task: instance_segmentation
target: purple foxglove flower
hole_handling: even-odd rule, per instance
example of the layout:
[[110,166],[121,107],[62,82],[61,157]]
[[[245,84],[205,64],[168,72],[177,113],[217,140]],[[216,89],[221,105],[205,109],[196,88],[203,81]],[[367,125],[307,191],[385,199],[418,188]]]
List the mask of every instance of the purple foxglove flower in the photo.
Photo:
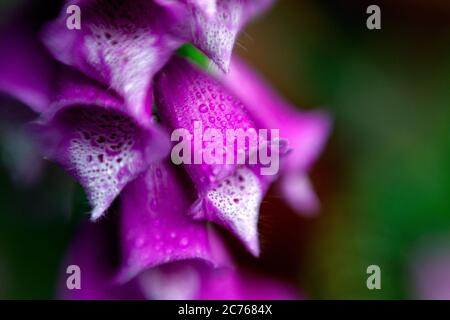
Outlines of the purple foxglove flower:
[[146,170],[149,164],[160,159],[166,154],[168,147],[165,134],[152,123],[144,124],[139,124],[122,112],[123,108],[123,100],[111,94],[91,81],[77,74],[71,75],[70,71],[66,70],[63,77],[59,82],[60,90],[55,95],[50,107],[50,111],[43,113],[38,121],[33,126],[39,136],[47,157],[55,160],[59,163],[72,175],[76,178],[85,189],[88,198],[93,207],[92,214],[92,219],[97,219],[105,212],[126,184],[136,178],[138,174]]
[[182,58],[173,58],[157,77],[155,84],[155,95],[162,122],[172,129],[183,128],[194,138],[186,143],[192,145],[193,163],[184,166],[194,182],[198,192],[199,199],[193,207],[192,213],[196,219],[206,219],[219,223],[234,233],[247,247],[255,255],[259,254],[259,246],[257,228],[260,204],[268,186],[267,182],[259,178],[250,168],[234,164],[226,163],[227,152],[234,152],[233,159],[237,159],[239,152],[246,154],[253,151],[248,149],[248,145],[237,146],[231,151],[224,150],[222,159],[222,163],[202,163],[203,150],[216,143],[212,141],[196,142],[196,136],[203,135],[207,129],[214,129],[221,134],[222,144],[226,145],[227,129],[244,130],[254,129],[255,125],[242,103],[233,96],[217,81]]
[[[39,119],[33,126],[46,157],[57,161],[73,176],[78,180],[85,189],[92,208],[92,218],[96,219],[101,216],[126,184],[146,169],[148,164],[159,159],[167,153],[168,147],[166,136],[153,122],[150,116],[143,115],[137,116],[127,108],[123,98],[95,81],[53,60],[37,40],[29,20],[25,19],[22,25],[15,19],[10,28],[17,26],[14,39],[10,39],[7,32],[0,40],[1,57],[0,89],[24,102],[33,110],[39,113]],[[36,61],[38,69],[31,65],[30,61]]]
[[178,35],[185,40],[192,43],[207,55],[219,68],[228,73],[233,48],[238,34],[244,25],[256,16],[260,14],[272,4],[275,0],[216,0],[216,5],[215,14],[211,15],[205,14],[205,10],[200,7],[197,1],[197,6],[188,6],[188,19],[182,21],[178,29]]
[[36,35],[28,12],[14,17],[10,23],[4,28],[0,34],[0,91],[9,95],[17,99],[36,112],[42,112],[48,109],[53,90],[55,62],[50,57]]
[[151,114],[151,92],[150,87],[153,76],[165,63],[172,53],[181,45],[181,41],[170,35],[170,27],[176,23],[176,16],[175,11],[162,7],[151,1],[143,0],[127,1],[89,0],[79,0],[77,1],[67,1],[68,5],[78,5],[82,13],[82,28],[78,30],[71,30],[66,27],[67,14],[64,9],[58,18],[46,26],[43,33],[43,41],[55,58],[64,63],[75,67],[87,75],[100,81],[113,89],[125,99],[127,111],[139,120],[148,121]]
[[[252,299],[296,298],[295,292],[282,283],[231,267],[232,260],[209,220],[227,228],[255,255],[259,254],[258,228],[259,206],[270,184],[277,176],[267,177],[259,173],[259,163],[226,163],[227,156],[237,160],[242,154],[249,157],[256,152],[249,143],[219,150],[215,148],[212,137],[197,144],[196,133],[204,134],[206,129],[214,129],[226,145],[227,129],[250,131],[265,128],[282,129],[281,137],[290,140],[291,154],[283,160],[283,171],[287,197],[302,206],[315,202],[305,174],[320,151],[328,125],[326,116],[297,114],[242,66],[233,67],[231,75],[217,79],[172,53],[183,43],[192,42],[224,71],[228,71],[233,47],[238,32],[246,23],[269,6],[273,0],[183,0],[175,1],[153,0],[77,0],[66,3],[82,7],[82,25],[80,30],[69,30],[66,26],[67,13],[64,8],[56,19],[46,24],[45,28],[18,24],[18,36],[11,40],[6,34],[0,38],[0,90],[17,98],[40,115],[32,127],[47,157],[57,161],[82,185],[93,208],[92,219],[96,220],[117,200],[110,219],[83,226],[66,259],[66,265],[79,265],[83,273],[82,290],[61,290],[61,297],[82,299],[143,298],[171,298],[208,299],[217,298]],[[168,150],[167,136],[153,118],[153,95],[162,125],[171,130],[184,129],[192,138],[185,143],[193,147],[194,163],[176,167],[164,159]],[[214,159],[222,157],[223,163],[197,163],[195,159],[204,155],[203,150],[214,150]],[[15,68],[4,61],[14,61]],[[29,61],[38,61],[36,68]],[[119,248],[114,247],[117,235]],[[42,30],[40,39],[35,33]]]
[[[152,144],[146,145],[143,135],[158,136],[151,119],[151,84],[153,76],[165,63],[177,47],[184,41],[190,40],[188,36],[195,36],[199,46],[220,64],[228,63],[234,41],[239,29],[250,19],[265,9],[272,1],[265,0],[251,1],[232,0],[227,2],[189,1],[132,1],[79,0],[68,4],[80,6],[82,13],[82,30],[70,30],[66,25],[67,14],[65,6],[59,17],[46,25],[42,33],[42,39],[54,58],[75,68],[82,73],[101,82],[96,84],[77,75],[68,80],[64,78],[69,69],[63,67],[46,52],[37,38],[36,29],[41,29],[21,22],[29,20],[29,15],[13,25],[15,39],[9,39],[8,33],[0,40],[2,75],[0,79],[0,89],[19,98],[37,112],[42,112],[40,124],[45,137],[51,136],[52,140],[47,146],[47,156],[57,160],[76,177],[85,188],[93,208],[93,219],[100,217],[126,183],[134,179],[138,173],[143,171],[151,155],[145,151],[153,148],[157,138],[152,138]],[[78,125],[63,115],[68,112],[74,113],[73,109],[78,103],[85,107],[75,108],[83,114],[89,103],[95,105],[99,116],[104,113],[111,114],[110,119],[123,115],[131,126],[135,127],[130,148],[122,154],[106,149],[96,142],[86,141],[86,133],[80,141],[81,127],[92,131],[95,120],[83,120],[86,124]],[[117,132],[116,123],[103,124],[103,128],[95,129],[94,136],[102,141],[106,135],[113,139],[126,139]],[[194,28],[195,32],[184,34],[179,33],[187,25]],[[211,29],[227,35],[211,38]],[[155,159],[163,151],[160,146],[153,151]],[[30,61],[38,61],[38,73]],[[80,148],[72,146],[73,141],[84,145]],[[223,39],[211,47],[211,40]],[[20,70],[10,66],[23,66]],[[97,159],[99,163],[91,163],[92,159]],[[3,63],[11,60],[14,64]]]
[[289,155],[281,160],[281,190],[284,197],[294,209],[307,213],[312,213],[317,210],[319,203],[306,174],[322,150],[330,130],[330,119],[328,115],[321,111],[299,112],[282,98],[253,70],[237,57],[233,57],[230,74],[224,75],[219,75],[225,86],[243,102],[251,115],[259,126],[266,128],[275,128],[280,130],[280,137],[288,141],[291,151]]
[[185,260],[201,260],[207,262],[212,266],[217,266],[227,264],[227,257],[222,254],[223,250],[219,250],[215,234],[211,227],[207,223],[193,221],[187,214],[189,207],[195,199],[195,191],[188,178],[183,171],[167,162],[151,165],[145,173],[128,185],[120,196],[120,242],[122,249],[122,269],[119,277],[122,281],[131,279],[146,269],[162,264]]
[[[81,288],[76,290],[69,290],[66,282],[68,278],[64,268],[59,293],[59,299],[99,299],[103,300],[118,299],[186,299],[190,300],[207,299],[300,299],[296,290],[283,281],[266,276],[258,275],[253,272],[240,270],[228,265],[214,265],[202,259],[170,260],[153,267],[148,267],[124,283],[116,278],[118,266],[114,251],[115,233],[111,221],[104,220],[95,224],[87,223],[81,226],[79,232],[70,248],[63,265],[65,269],[70,266],[79,266],[82,276]],[[224,247],[218,242],[213,250],[218,250],[217,256],[223,256]],[[140,252],[144,254],[145,248]]]
[[244,24],[259,13],[273,1],[266,0],[251,1],[245,0],[218,1],[216,6],[215,1],[159,1],[139,0],[131,1],[85,0],[67,1],[67,5],[78,5],[81,9],[83,20],[81,30],[71,30],[66,27],[67,15],[64,9],[56,20],[47,25],[43,33],[43,41],[55,58],[64,63],[75,67],[84,73],[108,85],[124,98],[129,112],[139,120],[148,118],[151,112],[151,86],[152,78],[167,61],[175,50],[184,42],[193,42],[224,70],[228,69],[231,53],[237,34]]
[[[177,0],[179,1],[175,1],[175,2],[181,3],[193,9],[198,10],[207,17],[211,17],[212,16],[216,13],[217,7],[217,1],[215,0]],[[155,2],[162,6],[170,6],[174,5],[174,1],[172,0],[155,0]]]

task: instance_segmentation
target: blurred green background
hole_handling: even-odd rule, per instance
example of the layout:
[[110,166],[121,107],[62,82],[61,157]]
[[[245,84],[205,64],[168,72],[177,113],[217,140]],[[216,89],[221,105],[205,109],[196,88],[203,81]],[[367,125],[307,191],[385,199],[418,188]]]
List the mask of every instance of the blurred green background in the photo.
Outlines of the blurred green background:
[[[262,221],[272,223],[272,227],[262,226],[262,236],[267,247],[286,248],[285,252],[274,254],[270,248],[262,252],[261,265],[269,270],[292,273],[307,298],[320,299],[400,299],[417,297],[410,268],[415,253],[423,240],[450,234],[450,2],[446,1],[320,1],[281,0],[268,14],[247,28],[241,35],[236,51],[250,62],[293,104],[306,109],[321,107],[333,114],[334,126],[328,145],[312,172],[312,179],[322,203],[320,215],[313,219],[299,218],[285,206],[270,204],[263,205]],[[76,226],[89,210],[82,191],[54,165],[47,164],[38,183],[27,187],[15,181],[7,161],[3,161],[0,176],[0,298],[52,298],[62,257]],[[366,267],[373,264],[379,265],[382,272],[382,290],[368,290],[366,286]],[[382,30],[366,29],[366,9],[370,3],[381,6]],[[10,149],[2,145],[2,159],[11,159]],[[8,125],[2,124],[2,136],[8,131]],[[281,222],[273,222],[275,216],[280,216]],[[2,1],[2,12],[8,11]],[[282,226],[290,229],[285,235]]]

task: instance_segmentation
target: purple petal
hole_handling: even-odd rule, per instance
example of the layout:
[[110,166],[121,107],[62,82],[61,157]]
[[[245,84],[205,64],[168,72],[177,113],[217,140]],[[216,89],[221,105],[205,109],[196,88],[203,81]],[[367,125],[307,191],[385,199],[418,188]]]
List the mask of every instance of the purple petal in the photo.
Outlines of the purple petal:
[[148,164],[158,160],[165,156],[168,148],[166,137],[153,123],[146,126],[135,123],[134,119],[123,113],[123,103],[121,99],[111,94],[95,84],[81,77],[69,77],[67,72],[65,78],[60,80],[60,91],[51,108],[52,112],[45,113],[35,126],[47,157],[55,160],[77,179],[84,188],[92,207],[92,219],[98,219],[107,209],[126,184],[134,179],[147,168]]
[[244,102],[247,108],[259,126],[266,128],[280,129],[280,138],[287,140],[291,149],[289,156],[283,159],[281,165],[281,170],[287,177],[283,180],[282,189],[285,196],[295,209],[314,211],[318,205],[317,199],[304,177],[305,172],[308,171],[321,152],[329,134],[330,128],[330,117],[325,113],[320,111],[300,112],[286,102],[274,92],[266,82],[242,61],[235,57],[233,59],[230,73],[222,76],[222,80],[226,86]]
[[266,191],[268,185],[263,183],[249,168],[243,167],[238,169],[235,173],[216,185],[201,198],[192,209],[192,213],[196,219],[206,219],[217,223],[225,227],[235,234],[246,246],[253,255],[258,256],[260,251],[258,233],[258,224],[260,205]]
[[[216,81],[186,61],[180,58],[175,58],[162,70],[155,83],[155,95],[163,123],[174,129],[184,128],[193,136],[192,147],[195,161],[196,154],[202,157],[202,150],[208,147],[213,142],[204,142],[203,146],[196,144],[197,132],[203,133],[208,128],[216,129],[222,136],[224,146],[226,142],[226,129],[241,129],[245,130],[256,127],[246,112],[243,105],[231,95]],[[252,253],[257,254],[259,250],[257,234],[257,226],[259,206],[265,190],[256,176],[251,170],[245,167],[239,168],[237,164],[193,163],[184,166],[193,180],[199,194],[199,200],[193,210],[195,217],[199,219],[207,219],[221,224],[236,234],[247,246]],[[249,154],[249,150],[247,144],[242,151],[234,148],[234,160],[240,151]]]
[[0,36],[0,91],[12,96],[24,103],[34,111],[39,112],[46,110],[49,104],[52,95],[54,71],[56,64],[39,41],[35,37],[33,28],[28,22],[27,17],[20,17],[19,21],[14,21],[3,30]]
[[121,221],[120,228],[123,263],[120,279],[128,280],[144,270],[162,264],[189,259],[201,259],[215,266],[225,263],[225,258],[215,243],[213,230],[206,223],[192,221],[187,214],[195,193],[193,188],[183,173],[168,162],[164,162],[149,166],[148,171],[126,187],[120,198],[120,217]]
[[[143,299],[140,289],[135,281],[122,285],[117,284],[114,279],[116,267],[114,240],[113,229],[109,222],[105,220],[98,223],[84,223],[81,227],[76,237],[71,246],[62,266],[63,273],[61,276],[58,298],[62,299],[77,300]],[[80,271],[81,281],[80,280],[81,288],[70,290],[67,285],[67,281],[71,274],[67,274],[66,271],[69,266],[78,266]]]
[[330,128],[330,118],[326,113],[321,111],[301,112],[282,99],[261,77],[241,60],[234,56],[230,73],[222,77],[224,84],[240,99],[245,103],[247,109],[262,127],[267,128],[275,128],[280,129],[280,137],[287,140],[292,151],[285,164],[289,169],[298,168],[304,170],[308,170],[320,153],[327,139]]
[[296,290],[286,283],[281,281],[253,274],[250,272],[240,271],[230,268],[214,268],[198,262],[180,262],[162,266],[149,270],[142,274],[139,278],[143,292],[147,298],[163,300],[172,299],[177,300],[181,299],[186,300],[231,300],[276,300],[301,299]]
[[[216,12],[217,8],[217,1],[215,0],[179,0],[175,2],[177,2],[182,3],[189,8],[194,8],[198,10],[208,17],[212,17]],[[174,6],[174,0],[155,0],[159,5],[171,7],[172,6]]]
[[200,10],[207,16],[213,16],[217,11],[217,1],[215,0],[184,0],[189,4],[190,4],[194,7],[199,9]]
[[[216,129],[223,138],[223,145],[226,145],[226,129],[236,129],[248,130],[256,127],[247,113],[243,105],[225,90],[218,82],[186,60],[175,56],[155,79],[155,96],[159,113],[164,124],[173,129],[186,129],[193,137],[192,142],[193,164],[186,165],[188,172],[201,193],[206,193],[216,181],[228,176],[236,170],[237,166],[233,164],[226,164],[225,151],[222,158],[223,165],[219,163],[206,164],[201,152],[213,143],[205,141],[203,146],[196,144],[195,138],[202,134],[208,129]],[[238,151],[234,150],[233,158],[237,158]],[[241,151],[247,152],[250,150],[246,149]]]
[[291,207],[292,208],[297,211],[306,214],[313,215],[318,212],[320,207],[320,203],[318,198],[309,179],[306,174],[302,173],[301,171],[297,171],[289,174],[283,175],[281,179],[280,186],[281,192],[284,198]]
[[130,1],[84,0],[68,1],[68,4],[80,6],[82,14],[82,30],[69,30],[66,26],[67,14],[64,9],[59,18],[47,26],[43,35],[44,42],[55,57],[64,63],[75,67],[90,76],[109,86],[125,98],[128,113],[136,117],[137,121],[148,118],[151,113],[151,92],[150,87],[153,76],[166,62],[174,50],[180,45],[180,41],[169,34],[169,28],[177,18],[174,11],[165,9],[152,1],[140,0]]
[[207,15],[196,7],[191,8],[186,21],[179,29],[179,35],[187,41],[192,43],[213,60],[223,71],[228,72],[233,48],[239,31],[244,27],[246,23],[269,7],[275,1],[271,0],[217,0],[216,12],[212,17]]

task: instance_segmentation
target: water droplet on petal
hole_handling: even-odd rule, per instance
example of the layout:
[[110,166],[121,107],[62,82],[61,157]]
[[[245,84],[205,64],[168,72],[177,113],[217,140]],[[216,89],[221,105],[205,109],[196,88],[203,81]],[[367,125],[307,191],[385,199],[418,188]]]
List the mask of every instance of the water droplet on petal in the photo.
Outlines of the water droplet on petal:
[[180,245],[184,247],[187,246],[189,241],[188,240],[186,237],[183,237],[180,241]]
[[145,244],[145,239],[142,237],[138,237],[135,241],[135,246],[140,248],[141,247]]

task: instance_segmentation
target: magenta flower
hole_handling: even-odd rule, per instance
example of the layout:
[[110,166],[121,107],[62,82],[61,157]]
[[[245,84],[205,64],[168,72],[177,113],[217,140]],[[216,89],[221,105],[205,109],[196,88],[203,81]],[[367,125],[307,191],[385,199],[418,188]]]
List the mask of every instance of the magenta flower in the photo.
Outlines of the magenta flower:
[[[62,282],[60,292],[63,298],[86,299],[146,298],[153,299],[277,299],[299,298],[298,293],[287,284],[240,268],[227,249],[219,225],[242,242],[251,254],[259,256],[258,221],[260,204],[270,185],[281,175],[281,191],[294,208],[306,211],[316,209],[317,201],[306,174],[323,147],[329,130],[329,117],[322,112],[300,113],[279,98],[252,70],[231,54],[235,39],[246,23],[270,6],[272,0],[227,0],[131,1],[79,0],[67,4],[80,6],[83,24],[79,31],[66,28],[66,5],[57,18],[34,24],[29,16],[20,16],[13,21],[14,39],[7,30],[0,39],[0,89],[28,105],[39,117],[30,126],[46,157],[57,162],[83,186],[92,208],[92,221],[83,225],[66,258],[66,264],[78,265],[83,271],[82,290],[68,290]],[[182,163],[180,167],[171,162],[169,133],[182,128],[190,137],[183,145],[192,147],[194,159],[201,158],[209,149],[213,158],[232,161]],[[186,41],[198,48],[219,67],[217,74],[203,70],[174,53]],[[261,157],[261,143],[256,149],[249,140],[228,145],[229,130],[248,133],[274,128],[262,141],[270,141]],[[267,164],[263,160],[281,156],[280,175],[276,164],[274,174],[266,174]],[[197,144],[195,136],[206,137],[211,131],[215,134]],[[250,161],[256,153],[260,162]],[[108,212],[109,219],[97,221]],[[39,61],[35,68],[30,61]],[[224,148],[216,148],[222,141]]]
[[244,102],[247,109],[258,124],[264,128],[280,128],[280,137],[288,141],[291,153],[288,157],[284,157],[281,169],[281,193],[292,208],[304,213],[312,213],[317,211],[319,203],[306,175],[323,148],[330,130],[330,120],[329,115],[321,111],[305,112],[299,112],[276,94],[264,80],[253,71],[241,60],[235,57],[232,61],[230,73],[223,77],[225,85],[238,97]]

